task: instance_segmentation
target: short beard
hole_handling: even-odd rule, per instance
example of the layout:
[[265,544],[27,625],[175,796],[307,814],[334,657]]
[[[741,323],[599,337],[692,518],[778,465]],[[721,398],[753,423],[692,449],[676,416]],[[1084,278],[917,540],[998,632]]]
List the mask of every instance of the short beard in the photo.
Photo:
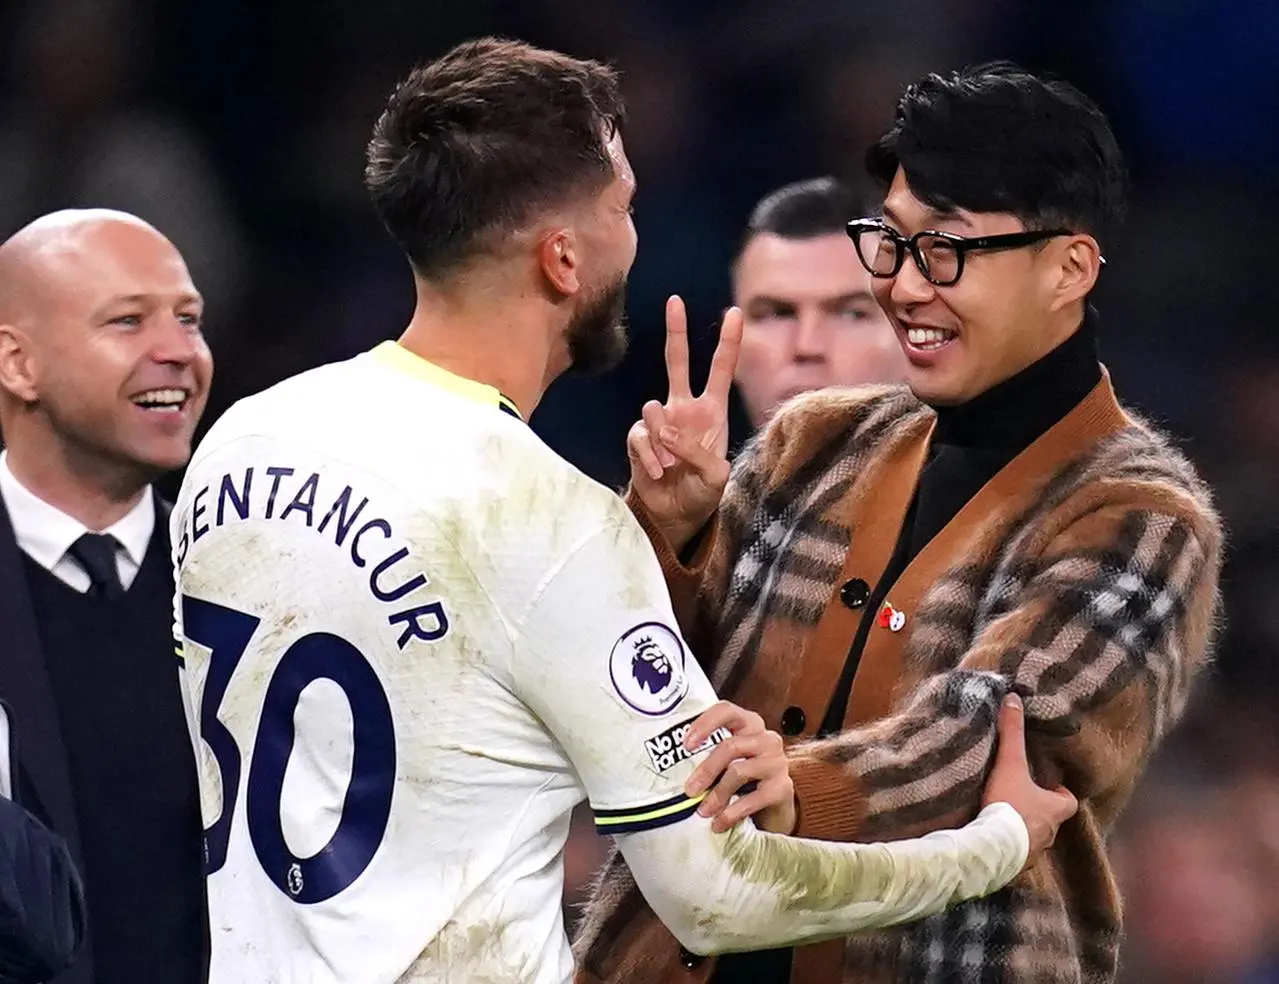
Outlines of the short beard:
[[624,274],[616,282],[588,301],[569,325],[566,337],[570,359],[570,370],[585,375],[600,374],[617,366],[626,354],[628,342],[625,310],[626,292],[626,280]]

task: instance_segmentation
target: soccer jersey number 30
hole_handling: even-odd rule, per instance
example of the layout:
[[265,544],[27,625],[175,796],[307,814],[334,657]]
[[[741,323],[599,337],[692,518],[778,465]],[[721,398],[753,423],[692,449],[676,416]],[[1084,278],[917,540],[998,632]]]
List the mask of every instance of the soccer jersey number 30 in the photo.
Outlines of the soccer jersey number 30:
[[[299,903],[319,903],[345,890],[368,867],[386,832],[395,782],[396,760],[393,717],[383,685],[367,660],[350,642],[330,633],[318,632],[300,637],[283,653],[267,687],[246,782],[246,823],[254,851],[269,880],[288,897]],[[353,758],[340,821],[329,842],[309,858],[297,857],[287,845],[281,821],[281,801],[286,769],[294,743],[294,715],[303,689],[322,678],[339,685],[349,703],[353,729]],[[186,596],[181,599],[184,635],[211,652],[200,709],[200,734],[214,755],[220,775],[223,802],[220,818],[205,830],[206,872],[211,875],[224,865],[239,792],[243,755],[232,734],[218,718],[218,711],[233,674],[261,621],[256,616]]]

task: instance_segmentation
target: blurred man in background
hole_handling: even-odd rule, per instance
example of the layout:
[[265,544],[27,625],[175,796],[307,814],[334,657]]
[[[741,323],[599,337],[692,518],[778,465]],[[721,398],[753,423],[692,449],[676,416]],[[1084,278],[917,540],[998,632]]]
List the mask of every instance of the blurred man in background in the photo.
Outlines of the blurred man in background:
[[173,576],[165,504],[151,487],[155,478],[185,465],[211,383],[212,359],[201,333],[203,302],[176,247],[154,228],[129,214],[104,210],[67,210],[39,218],[0,245],[0,424],[7,448],[0,456],[0,695],[11,707],[19,758],[14,787],[22,803],[67,841],[84,880],[89,941],[59,984],[194,984],[202,979],[205,919],[196,777],[173,651]]
[[832,386],[902,381],[907,365],[890,323],[871,293],[871,281],[846,233],[847,222],[868,210],[835,178],[823,177],[786,185],[765,196],[752,211],[732,271],[733,302],[744,314],[744,334],[734,382],[753,429],[761,428],[783,401],[800,393]]

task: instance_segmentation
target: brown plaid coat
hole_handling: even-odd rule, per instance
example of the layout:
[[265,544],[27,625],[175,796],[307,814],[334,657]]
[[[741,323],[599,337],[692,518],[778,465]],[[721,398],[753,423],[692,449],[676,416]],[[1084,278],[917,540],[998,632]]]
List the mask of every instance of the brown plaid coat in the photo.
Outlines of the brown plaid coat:
[[[975,815],[992,754],[998,705],[1010,685],[1025,697],[1031,762],[1041,783],[1063,782],[1082,800],[1079,814],[1061,829],[1053,850],[1004,891],[910,926],[797,949],[792,984],[827,984],[832,981],[926,984],[1101,984],[1114,979],[1121,925],[1119,900],[1103,841],[1156,743],[1179,717],[1213,635],[1222,534],[1209,494],[1189,463],[1165,438],[1120,408],[1107,375],[1076,408],[999,472],[911,562],[886,597],[907,619],[898,632],[876,620],[859,663],[843,734],[813,741],[863,613],[841,602],[841,587],[856,578],[874,586],[890,559],[927,452],[935,415],[903,388],[877,388],[813,394],[793,402],[742,452],[710,533],[692,567],[682,567],[631,497],[663,561],[682,628],[721,694],[761,713],[769,727],[806,721],[790,750],[803,836],[835,840],[896,840],[963,823]],[[645,904],[619,855],[606,866],[575,945],[579,984],[705,981],[714,962],[690,960]]]

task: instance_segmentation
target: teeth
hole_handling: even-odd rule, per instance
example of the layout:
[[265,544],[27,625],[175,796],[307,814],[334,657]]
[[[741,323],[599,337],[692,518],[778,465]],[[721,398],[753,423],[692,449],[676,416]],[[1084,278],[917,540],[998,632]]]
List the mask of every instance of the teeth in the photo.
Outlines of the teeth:
[[954,338],[953,333],[939,329],[931,328],[917,328],[911,327],[907,333],[909,342],[916,346],[928,346],[935,347]]
[[181,406],[187,400],[188,392],[182,389],[158,389],[142,393],[132,399],[134,403],[141,406],[165,408],[173,408]]

